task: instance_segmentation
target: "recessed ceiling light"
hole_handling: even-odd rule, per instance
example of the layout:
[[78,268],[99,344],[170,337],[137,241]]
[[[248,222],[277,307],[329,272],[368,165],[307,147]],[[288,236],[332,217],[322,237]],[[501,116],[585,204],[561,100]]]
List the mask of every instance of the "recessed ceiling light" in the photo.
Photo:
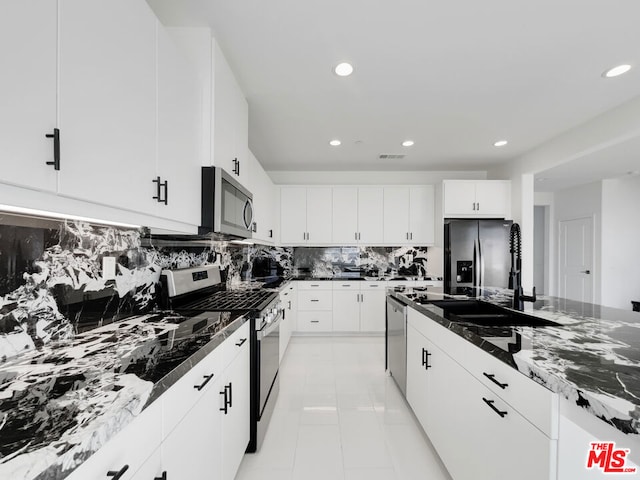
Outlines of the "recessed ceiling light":
[[495,147],[501,147],[507,145],[508,141],[506,140],[498,140],[500,141],[496,141],[494,144]]
[[339,64],[334,68],[334,72],[339,76],[347,76],[351,75],[353,71],[353,66],[350,64],[345,62]]
[[328,143],[332,146],[337,146],[341,145],[341,141],[337,139],[333,139],[335,140],[332,140]]
[[612,68],[606,71],[601,75],[606,78],[610,78],[618,76],[623,74],[627,72],[631,69],[631,65],[627,64],[623,64]]
[[402,146],[407,147],[413,146],[414,145],[414,141],[410,140],[406,140],[402,142]]

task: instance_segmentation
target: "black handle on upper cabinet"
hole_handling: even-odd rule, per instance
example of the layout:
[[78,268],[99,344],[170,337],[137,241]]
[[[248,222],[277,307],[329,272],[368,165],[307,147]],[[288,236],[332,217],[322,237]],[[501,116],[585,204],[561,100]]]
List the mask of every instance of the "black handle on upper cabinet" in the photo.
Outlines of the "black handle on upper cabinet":
[[489,374],[485,372],[483,372],[483,375],[486,377],[501,388],[501,389],[505,389],[508,385],[507,383],[502,383],[496,380],[494,374]]
[[241,338],[239,342],[235,344],[236,346],[240,347],[245,343],[247,339],[245,338]]
[[129,468],[129,466],[128,465],[124,465],[119,471],[108,471],[107,474],[108,477],[112,477],[112,480],[116,480],[120,479]]
[[194,388],[198,390],[199,391],[201,391],[206,385],[213,378],[214,374],[209,374],[211,375],[206,375],[202,377],[205,379],[202,384],[198,385],[194,385]]
[[54,161],[47,161],[46,164],[49,165],[53,165],[55,170],[60,170],[60,130],[54,127],[53,134],[45,134],[46,138],[53,138],[54,157]]
[[268,230],[269,234],[268,233],[269,238],[273,238],[273,230],[272,229]]
[[431,354],[426,349],[422,348],[422,366],[426,367],[424,368],[426,369],[431,368],[431,365],[428,364],[428,359]]
[[232,383],[230,382],[228,386],[225,386],[225,388],[228,388],[228,405],[230,409],[232,406]]
[[495,412],[501,417],[503,418],[506,416],[508,412],[498,410],[494,405],[494,400],[489,400],[483,397],[483,401]]
[[237,158],[237,157],[233,159],[234,166],[233,171],[238,177],[240,174],[240,168],[239,166],[240,162]]
[[[157,193],[155,197],[151,197],[156,200],[160,203],[168,204],[168,181],[161,182],[161,178],[159,175],[156,179],[152,180],[152,183],[157,183]],[[164,189],[164,198],[162,198],[162,189]]]
[[163,471],[161,477],[155,477],[154,480],[167,480],[167,472],[165,471]]

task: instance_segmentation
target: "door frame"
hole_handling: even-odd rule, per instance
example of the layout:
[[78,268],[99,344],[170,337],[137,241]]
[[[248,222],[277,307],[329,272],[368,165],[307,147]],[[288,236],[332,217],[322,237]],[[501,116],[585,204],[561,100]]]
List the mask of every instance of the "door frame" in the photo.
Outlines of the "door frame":
[[596,304],[600,302],[600,293],[597,287],[599,283],[595,281],[597,275],[599,278],[599,270],[596,261],[597,257],[596,253],[599,247],[596,234],[597,216],[594,212],[594,214],[562,219],[557,219],[557,230],[556,234],[557,244],[557,254],[556,261],[557,269],[556,274],[557,296],[560,296],[561,276],[561,267],[560,263],[561,257],[561,253],[564,243],[562,237],[561,223],[577,220],[587,219],[591,220],[591,234],[592,240],[591,267],[592,299],[591,303]]

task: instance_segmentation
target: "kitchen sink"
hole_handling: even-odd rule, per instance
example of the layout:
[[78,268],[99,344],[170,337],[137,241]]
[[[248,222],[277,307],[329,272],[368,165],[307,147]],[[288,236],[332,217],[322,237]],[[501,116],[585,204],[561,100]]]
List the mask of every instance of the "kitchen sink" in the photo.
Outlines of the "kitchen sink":
[[520,312],[509,310],[505,308],[485,302],[477,300],[441,300],[429,302],[430,304],[438,307],[443,310],[445,318],[451,321],[469,323],[477,325],[490,326],[524,326],[531,327],[560,326],[557,323]]

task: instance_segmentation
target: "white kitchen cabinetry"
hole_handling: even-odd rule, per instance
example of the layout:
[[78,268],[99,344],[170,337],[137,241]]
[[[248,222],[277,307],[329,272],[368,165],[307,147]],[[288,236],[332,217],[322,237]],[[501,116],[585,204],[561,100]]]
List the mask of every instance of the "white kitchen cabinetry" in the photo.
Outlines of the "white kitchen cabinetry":
[[52,133],[57,126],[56,115],[57,33],[57,4],[48,0],[5,0],[0,7],[0,63],[2,70],[0,77],[0,91],[2,95],[0,106],[0,165],[2,172],[0,181],[55,193],[57,186],[57,171],[45,162],[53,161],[53,140],[44,136]]
[[59,177],[59,194],[151,214],[155,214],[157,203],[153,198],[156,158],[156,18],[145,1],[115,0],[107,2],[100,0],[59,0],[59,125],[61,133],[61,169]]
[[298,307],[296,331],[304,333],[328,333],[332,331],[332,281],[299,281],[297,284],[297,297]]
[[361,296],[360,307],[360,332],[367,332],[384,333],[386,328],[385,304],[386,300],[385,282],[366,282],[361,282],[361,288],[360,292]]
[[161,202],[157,202],[157,216],[195,225],[200,224],[200,190],[201,182],[199,148],[199,135],[202,116],[197,78],[195,71],[182,52],[177,47],[165,28],[158,22],[157,31],[157,89],[157,153],[157,174],[160,179],[160,183],[167,182],[161,194]]
[[280,225],[281,243],[291,245],[323,245],[330,244],[332,239],[332,192],[331,187],[280,187],[280,212],[281,218]]
[[344,245],[353,244],[381,244],[383,240],[383,218],[381,213],[383,206],[383,187],[333,187],[332,243]]
[[296,282],[289,282],[280,293],[280,300],[284,309],[283,314],[283,318],[280,325],[279,346],[279,360],[281,363],[285,354],[293,331],[296,327],[297,303],[297,293]]
[[332,306],[333,318],[333,332],[357,332],[377,333],[385,331],[385,293],[384,282],[377,282],[355,281],[349,282],[333,281],[333,302]]
[[384,205],[383,209],[384,227],[384,243],[391,245],[432,245],[435,241],[435,219],[434,190],[432,185],[427,186],[397,187],[384,187]]
[[443,185],[443,217],[448,218],[454,218],[458,217],[469,218],[478,217],[509,218],[511,214],[511,195],[510,181],[506,180],[444,180]]
[[[410,308],[408,312],[407,345],[407,400],[454,480],[491,480],[510,477],[518,470],[518,477],[530,480],[556,479],[556,470],[558,402],[556,395],[515,371],[508,378],[508,383],[500,381],[504,372],[498,368],[499,360],[476,355],[478,348],[422,314]],[[476,368],[483,372],[480,379],[473,372]],[[460,461],[460,451],[465,452],[464,461]],[[545,432],[554,421],[556,426]]]
[[214,165],[222,168],[236,177],[242,185],[246,185],[248,178],[248,104],[226,59],[217,42],[213,41],[213,144],[212,148]]
[[253,240],[269,244],[274,243],[275,233],[275,187],[273,183],[251,151],[248,151],[248,184],[246,185],[253,195],[254,229],[252,237]]

